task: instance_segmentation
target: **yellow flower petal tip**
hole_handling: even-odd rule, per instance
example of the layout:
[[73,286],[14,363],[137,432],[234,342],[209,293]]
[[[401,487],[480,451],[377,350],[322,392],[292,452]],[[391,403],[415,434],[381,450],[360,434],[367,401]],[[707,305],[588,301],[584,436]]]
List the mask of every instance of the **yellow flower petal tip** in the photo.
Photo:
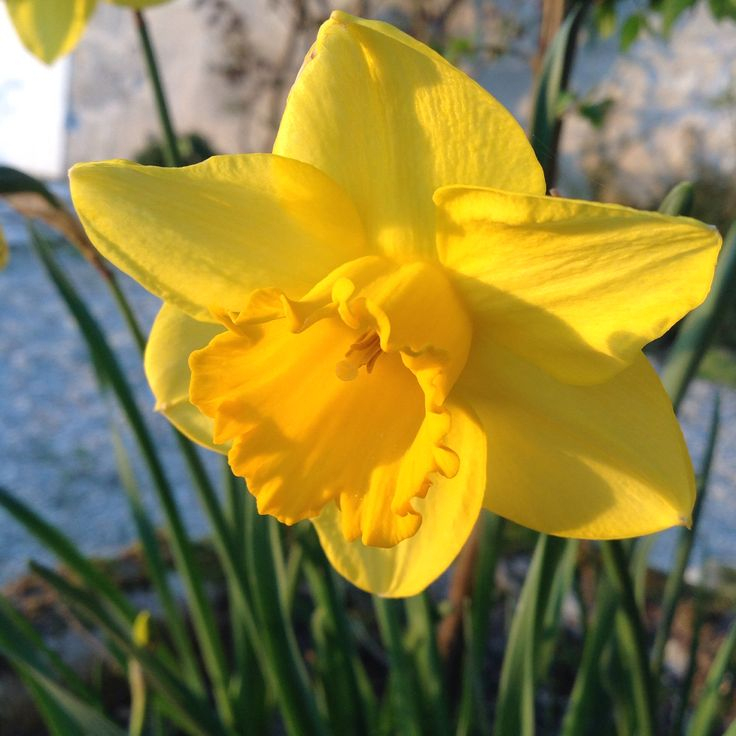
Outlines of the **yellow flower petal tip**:
[[190,168],[164,169],[114,161],[75,167],[71,173],[72,198],[88,234],[100,251],[165,302],[152,330],[144,365],[159,409],[190,438],[227,455],[233,471],[246,479],[260,510],[288,524],[310,519],[334,568],[359,587],[388,597],[417,594],[445,571],[469,536],[483,506],[532,528],[559,535],[606,539],[647,533],[688,520],[695,496],[691,463],[669,400],[640,349],[706,297],[721,238],[696,221],[547,196],[541,170],[518,124],[490,95],[434,52],[390,26],[336,11],[322,29],[290,93],[272,155],[221,156]]

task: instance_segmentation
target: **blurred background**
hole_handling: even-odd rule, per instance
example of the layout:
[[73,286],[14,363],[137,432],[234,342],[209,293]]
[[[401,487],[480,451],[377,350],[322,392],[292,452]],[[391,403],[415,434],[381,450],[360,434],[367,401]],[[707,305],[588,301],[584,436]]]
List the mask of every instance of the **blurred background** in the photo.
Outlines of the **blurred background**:
[[[695,183],[694,216],[722,227],[736,217],[736,38],[735,9],[726,2],[605,2],[593,3],[583,28],[565,108],[557,189],[564,195],[655,208],[672,185],[686,178]],[[0,417],[0,483],[43,509],[54,522],[89,550],[102,553],[124,546],[134,535],[118,480],[108,431],[109,411],[98,395],[80,337],[28,250],[24,223],[4,208],[0,214],[11,248],[11,260],[0,290]],[[269,151],[288,90],[304,55],[333,6],[320,0],[176,0],[147,12],[176,126],[190,163],[216,153]],[[157,118],[130,11],[102,2],[74,54],[47,68],[23,50],[0,2],[0,162],[50,181],[58,193],[65,194],[65,172],[73,162],[121,157],[162,165]],[[565,10],[563,1],[460,0],[387,2],[366,0],[335,4],[355,14],[387,20],[427,42],[489,89],[526,127],[539,61]],[[689,575],[692,580],[715,574],[722,583],[736,563],[736,457],[733,450],[736,415],[735,321],[728,318],[681,413],[694,461],[702,454],[712,397],[722,391],[723,429],[703,522],[709,533],[700,536]],[[150,414],[153,404],[125,329],[105,290],[75,251],[59,244],[59,256],[82,288],[126,361],[143,409]],[[0,515],[0,583],[20,575],[29,556],[45,557],[18,525]],[[125,289],[148,321],[156,314],[156,301],[126,281]],[[204,527],[183,483],[181,505],[195,534]],[[665,534],[655,549],[653,564],[666,567],[671,551]],[[171,441],[156,424],[163,445]]]

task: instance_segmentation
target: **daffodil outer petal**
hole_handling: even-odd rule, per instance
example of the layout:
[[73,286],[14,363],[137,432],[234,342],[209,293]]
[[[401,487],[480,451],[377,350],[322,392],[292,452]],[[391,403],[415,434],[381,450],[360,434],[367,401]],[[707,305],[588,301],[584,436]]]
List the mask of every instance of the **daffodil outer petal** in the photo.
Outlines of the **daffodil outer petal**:
[[542,370],[498,346],[475,344],[469,360],[470,367],[481,349],[493,353],[493,359],[483,359],[486,375],[481,382],[473,384],[465,378],[458,386],[479,417],[488,438],[488,483],[484,505],[490,510],[532,529],[560,536],[597,539],[627,538],[655,532],[676,525],[689,523],[695,495],[693,471],[685,443],[670,402],[654,370],[642,354],[607,382],[586,386],[573,386],[561,383]]
[[295,304],[274,289],[254,292],[244,313],[224,316],[228,331],[191,356],[190,400],[214,421],[214,442],[233,442],[228,458],[235,473],[245,478],[261,513],[268,513],[288,524],[318,515],[326,504],[335,502],[340,506],[342,535],[371,546],[389,547],[414,534],[421,520],[412,503],[426,494],[432,473],[452,477],[458,470],[458,453],[445,442],[451,420],[443,404],[466,359],[470,340],[469,324],[452,288],[435,264],[398,264],[370,256],[344,265]]
[[584,384],[605,380],[631,363],[644,345],[664,333],[672,324],[703,301],[710,287],[721,240],[717,230],[691,219],[638,211],[625,207],[467,187],[446,187],[434,193],[438,211],[438,249],[440,261],[454,276],[455,283],[473,317],[478,333],[492,335],[493,341],[536,364],[564,382]]
[[69,52],[76,46],[97,3],[97,0],[6,0],[6,5],[12,22],[23,44],[29,52],[48,64]]
[[171,305],[164,303],[155,320],[147,344],[144,359],[144,368],[147,379],[156,400],[156,410],[164,414],[173,425],[189,438],[222,454],[228,451],[230,445],[219,445],[213,442],[213,421],[189,402],[189,387],[191,376],[188,361],[191,353],[206,346],[216,335],[226,331],[221,324],[195,320]]
[[274,147],[274,153],[311,163],[334,179],[348,192],[365,221],[370,240],[384,253],[399,260],[435,255],[433,193],[438,187],[459,182],[531,193],[545,192],[542,171],[524,134],[512,116],[481,87],[427,47],[384,23],[357,19],[337,11],[322,28],[291,91]]
[[211,319],[211,308],[240,311],[251,290],[274,285],[296,299],[338,265],[363,254],[366,248],[362,224],[349,198],[333,181],[310,165],[267,154],[214,157],[193,166],[176,169],[143,166],[121,161],[76,165],[70,172],[72,200],[90,238],[100,252],[150,291],[197,319]]
[[464,408],[450,402],[447,407],[451,417],[451,426],[447,439],[448,444],[459,449],[460,463],[457,475],[450,479],[436,473],[426,496],[413,502],[423,522],[413,536],[390,548],[368,547],[359,540],[347,541],[342,533],[341,512],[335,505],[328,505],[313,522],[318,533],[321,544],[331,564],[342,576],[361,589],[386,597],[404,597],[419,593],[444,572],[457,555],[468,538],[478,517],[486,483],[485,472],[486,438],[476,419]]

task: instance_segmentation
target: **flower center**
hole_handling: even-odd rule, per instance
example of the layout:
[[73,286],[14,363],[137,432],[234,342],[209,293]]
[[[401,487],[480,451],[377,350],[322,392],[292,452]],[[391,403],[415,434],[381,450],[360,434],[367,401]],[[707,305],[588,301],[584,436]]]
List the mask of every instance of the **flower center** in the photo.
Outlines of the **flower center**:
[[345,359],[336,364],[335,371],[338,378],[344,381],[351,381],[357,378],[359,370],[362,366],[366,366],[366,372],[370,375],[377,360],[383,353],[380,344],[380,339],[376,331],[370,330],[365,332],[353,343],[345,354]]

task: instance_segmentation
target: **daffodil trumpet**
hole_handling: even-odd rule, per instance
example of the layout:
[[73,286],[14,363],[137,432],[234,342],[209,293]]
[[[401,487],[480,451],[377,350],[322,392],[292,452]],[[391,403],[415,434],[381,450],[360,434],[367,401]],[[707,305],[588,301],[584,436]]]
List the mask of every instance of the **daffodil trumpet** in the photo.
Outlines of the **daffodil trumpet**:
[[166,2],[169,0],[5,0],[10,18],[23,44],[29,52],[48,64],[69,53],[76,47],[93,13],[101,1],[138,10]]
[[77,165],[71,172],[72,198],[89,236],[102,253],[165,302],[150,335],[144,366],[159,409],[188,437],[227,455],[234,474],[245,478],[260,510],[288,524],[310,519],[333,566],[357,586],[385,596],[408,596],[422,590],[451,564],[484,508],[537,530],[561,536],[606,539],[640,535],[688,522],[694,499],[693,470],[671,403],[641,349],[706,298],[721,240],[715,229],[690,219],[547,196],[542,171],[519,125],[488,93],[430,49],[386,24],[335,12],[322,27],[291,91],[272,153],[218,157],[175,171],[118,161]]

